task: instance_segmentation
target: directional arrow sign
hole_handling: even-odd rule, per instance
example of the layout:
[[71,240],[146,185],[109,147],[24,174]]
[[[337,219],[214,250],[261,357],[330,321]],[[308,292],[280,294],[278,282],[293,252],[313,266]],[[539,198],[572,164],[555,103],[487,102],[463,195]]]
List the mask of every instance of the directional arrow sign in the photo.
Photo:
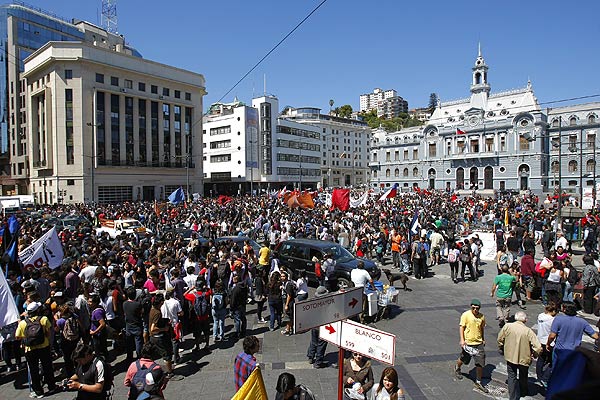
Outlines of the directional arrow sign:
[[378,360],[386,364],[394,365],[395,353],[395,335],[379,330],[351,321],[341,321],[340,343],[340,347],[344,348],[348,350],[362,354],[367,357]]
[[346,290],[300,302],[294,304],[294,332],[296,333],[304,331],[334,322],[339,321],[358,314],[362,311],[362,299],[363,287],[349,288]]
[[338,322],[334,322],[324,325],[320,326],[319,331],[319,337],[324,340],[333,344],[339,347],[340,345],[340,331],[342,323],[341,321],[336,321]]

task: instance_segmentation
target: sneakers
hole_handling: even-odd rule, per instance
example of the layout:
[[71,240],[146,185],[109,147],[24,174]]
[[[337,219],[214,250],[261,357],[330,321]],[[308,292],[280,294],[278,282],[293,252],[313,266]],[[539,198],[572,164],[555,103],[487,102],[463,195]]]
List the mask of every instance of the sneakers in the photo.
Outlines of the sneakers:
[[454,375],[458,380],[462,380],[463,378],[463,374],[462,376],[461,370],[455,367],[454,370]]
[[38,394],[34,392],[31,392],[29,396],[30,398],[37,399],[43,398],[45,396],[42,394]]
[[313,364],[313,368],[317,369],[326,368],[329,366],[327,363],[323,362],[321,363],[317,363]]
[[259,323],[263,324],[269,322],[267,321],[263,318],[261,318],[258,320],[258,324]]
[[486,387],[481,384],[481,382],[475,382],[474,385],[475,389],[476,389],[484,393],[489,393],[489,391]]

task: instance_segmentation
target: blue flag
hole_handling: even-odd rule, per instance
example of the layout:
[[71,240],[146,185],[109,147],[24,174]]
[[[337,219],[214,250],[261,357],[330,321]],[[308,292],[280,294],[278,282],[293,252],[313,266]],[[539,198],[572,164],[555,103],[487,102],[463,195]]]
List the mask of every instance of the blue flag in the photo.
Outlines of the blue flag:
[[170,194],[168,198],[168,199],[172,204],[176,205],[184,201],[185,197],[182,187],[180,187]]

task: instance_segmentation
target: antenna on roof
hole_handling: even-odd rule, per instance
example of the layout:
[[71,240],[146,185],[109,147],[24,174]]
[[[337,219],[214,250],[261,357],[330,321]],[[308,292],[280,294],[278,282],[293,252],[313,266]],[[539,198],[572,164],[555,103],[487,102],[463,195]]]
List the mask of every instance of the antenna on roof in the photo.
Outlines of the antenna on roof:
[[113,33],[117,33],[118,29],[117,28],[117,10],[116,6],[117,0],[102,0],[102,27],[108,32]]

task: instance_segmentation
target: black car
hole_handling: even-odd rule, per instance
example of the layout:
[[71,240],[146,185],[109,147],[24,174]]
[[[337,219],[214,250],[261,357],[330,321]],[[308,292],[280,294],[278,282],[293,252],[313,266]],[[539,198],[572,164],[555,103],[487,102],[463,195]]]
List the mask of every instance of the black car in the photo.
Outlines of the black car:
[[294,239],[279,243],[275,249],[275,254],[278,258],[281,266],[291,272],[293,277],[297,278],[299,270],[306,270],[309,281],[317,281],[314,271],[315,264],[312,260],[315,256],[322,261],[327,253],[331,252],[336,263],[336,272],[339,287],[349,287],[353,286],[350,276],[351,271],[356,268],[359,261],[363,261],[366,269],[374,280],[378,280],[381,276],[381,272],[374,262],[367,259],[357,258],[342,246],[335,242],[312,239]]

